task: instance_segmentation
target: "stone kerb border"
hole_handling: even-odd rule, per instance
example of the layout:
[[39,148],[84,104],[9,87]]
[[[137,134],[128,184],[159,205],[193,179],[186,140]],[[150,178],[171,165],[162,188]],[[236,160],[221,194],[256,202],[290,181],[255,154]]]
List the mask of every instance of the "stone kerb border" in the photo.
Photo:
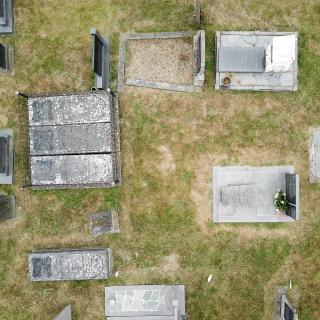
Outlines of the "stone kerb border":
[[[198,30],[196,36],[194,31],[178,32],[170,32],[148,33],[135,33],[131,34],[125,33],[120,34],[119,56],[118,75],[118,92],[123,92],[124,90],[125,84],[133,86],[152,88],[166,90],[184,92],[200,92],[204,83],[205,63],[205,30]],[[193,37],[193,42],[194,46],[193,50],[196,62],[193,83],[193,85],[182,85],[156,81],[152,81],[128,78],[125,82],[125,64],[126,44],[128,40],[160,39],[184,38],[185,37]]]

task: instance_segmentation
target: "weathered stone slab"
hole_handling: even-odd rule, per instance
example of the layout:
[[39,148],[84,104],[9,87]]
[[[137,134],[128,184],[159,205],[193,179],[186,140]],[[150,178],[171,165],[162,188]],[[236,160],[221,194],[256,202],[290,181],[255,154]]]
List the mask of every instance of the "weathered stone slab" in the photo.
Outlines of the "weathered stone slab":
[[1,192],[0,195],[0,221],[10,220],[15,218],[16,216],[16,203],[15,196],[13,195],[8,195],[4,193]]
[[108,320],[134,319],[153,320],[163,320],[186,319],[185,306],[185,291],[184,286],[176,285],[172,286],[156,285],[143,285],[141,286],[118,286],[105,288],[105,312]]
[[13,32],[13,15],[12,0],[0,0],[0,34],[11,33]]
[[78,250],[74,249],[70,250],[51,251],[40,251],[31,253],[28,258],[29,264],[29,279],[32,281],[49,281],[72,280],[89,280],[106,279],[112,274],[112,262],[111,249],[107,248],[105,249],[88,249]]
[[72,310],[71,305],[66,306],[61,312],[60,312],[58,316],[53,319],[55,320],[72,320]]
[[120,232],[119,224],[118,219],[118,215],[116,211],[112,210],[113,211],[105,211],[96,213],[92,215],[91,216],[91,229],[93,237],[95,237],[108,233],[115,233]]

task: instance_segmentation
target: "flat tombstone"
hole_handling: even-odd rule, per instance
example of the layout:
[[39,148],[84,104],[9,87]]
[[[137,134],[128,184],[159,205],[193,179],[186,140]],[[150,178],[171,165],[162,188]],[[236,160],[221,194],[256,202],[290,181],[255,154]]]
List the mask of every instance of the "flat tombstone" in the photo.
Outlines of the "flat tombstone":
[[10,220],[15,218],[16,217],[15,202],[15,196],[13,195],[8,195],[4,193],[0,193],[0,221]]
[[104,212],[99,212],[92,215],[91,216],[91,224],[92,236],[95,237],[108,233],[113,233],[120,232],[118,221],[118,216],[117,212],[113,211],[102,211]]
[[0,34],[3,33],[12,33],[13,29],[13,24],[12,5],[12,0],[0,0]]
[[72,320],[72,310],[71,305],[66,306],[61,312],[60,312],[58,316],[53,319],[55,320]]
[[71,280],[89,280],[106,279],[112,274],[112,262],[111,249],[107,248],[105,249],[96,249],[76,250],[76,249],[56,251],[40,251],[31,253],[28,258],[29,262],[29,279],[32,281],[48,281]]

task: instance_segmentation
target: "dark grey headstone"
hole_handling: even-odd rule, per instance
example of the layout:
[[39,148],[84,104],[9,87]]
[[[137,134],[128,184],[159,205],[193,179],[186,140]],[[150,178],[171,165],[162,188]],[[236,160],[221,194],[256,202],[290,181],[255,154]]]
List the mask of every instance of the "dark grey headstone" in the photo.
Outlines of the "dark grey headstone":
[[1,19],[5,18],[5,0],[0,0],[0,19],[3,18]]
[[219,47],[219,55],[218,66],[219,72],[264,72],[265,68],[265,47]]
[[4,45],[0,43],[0,68],[1,68],[5,70],[9,69],[8,68],[8,56],[7,47]]
[[47,281],[70,280],[106,279],[112,274],[112,264],[111,249],[107,248],[105,249],[62,250],[60,251],[40,251],[29,254],[29,279],[32,281]]
[[16,207],[15,196],[13,195],[8,195],[4,193],[0,193],[0,221],[3,221],[13,219],[16,217]]
[[98,76],[102,76],[103,68],[103,60],[102,62],[103,56],[103,44],[102,42],[97,35],[95,35],[93,36],[94,46],[94,71]]
[[120,231],[118,221],[118,216],[117,212],[113,211],[102,211],[104,212],[99,212],[92,215],[91,216],[91,225],[92,235],[95,237],[108,233],[113,233],[118,232]]
[[13,145],[13,130],[11,129],[4,129],[0,130],[0,184],[12,184],[13,182],[13,152],[14,154]]
[[294,219],[298,219],[299,209],[299,176],[296,174],[288,174],[288,172],[285,176],[286,182],[286,196],[288,207],[286,214]]
[[12,33],[13,29],[13,17],[12,4],[12,0],[0,0],[0,34],[3,33]]

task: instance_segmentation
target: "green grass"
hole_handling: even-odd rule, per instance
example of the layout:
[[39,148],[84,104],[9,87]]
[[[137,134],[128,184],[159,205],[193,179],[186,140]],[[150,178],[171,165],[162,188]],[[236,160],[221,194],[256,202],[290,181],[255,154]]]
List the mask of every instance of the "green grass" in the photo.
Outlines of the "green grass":
[[[52,319],[65,305],[72,303],[74,319],[102,319],[104,312],[104,286],[134,284],[185,284],[187,292],[187,311],[191,320],[233,319],[242,320],[268,319],[273,319],[273,303],[276,287],[293,283],[292,298],[299,307],[299,320],[319,319],[320,279],[319,275],[320,257],[320,236],[319,185],[310,185],[308,181],[308,128],[320,124],[320,5],[316,0],[282,2],[271,0],[213,1],[203,0],[203,27],[206,31],[206,84],[203,94],[187,94],[128,89],[120,98],[121,118],[122,186],[114,189],[32,191],[15,186],[1,187],[2,191],[15,192],[21,211],[18,221],[0,224],[0,318],[6,320]],[[189,24],[193,4],[192,0],[130,1],[123,0],[55,1],[18,0],[14,2],[15,34],[1,37],[1,41],[15,45],[15,75],[0,78],[0,127],[14,127],[16,136],[16,174],[21,175],[21,160],[18,145],[18,124],[16,90],[30,92],[82,91],[92,87],[90,29],[93,25],[103,34],[109,34],[111,41],[111,64],[112,88],[116,88],[119,32],[141,32],[194,30],[197,26]],[[234,163],[253,165],[292,164],[301,175],[301,221],[293,224],[216,225],[206,222],[211,213],[211,165]],[[221,92],[213,90],[215,62],[214,35],[216,30],[274,30],[299,32],[299,91],[294,93]],[[119,277],[106,280],[56,283],[30,283],[27,278],[27,253],[35,249],[85,247],[109,246],[113,248],[115,269],[119,271]],[[121,233],[94,239],[90,236],[89,217],[91,213],[108,208],[119,209]],[[166,272],[166,257],[177,256],[176,265]],[[160,164],[174,162],[174,169],[164,172]],[[161,152],[161,146],[166,146],[173,159],[168,159]],[[210,273],[214,280],[209,285],[206,280]]]

